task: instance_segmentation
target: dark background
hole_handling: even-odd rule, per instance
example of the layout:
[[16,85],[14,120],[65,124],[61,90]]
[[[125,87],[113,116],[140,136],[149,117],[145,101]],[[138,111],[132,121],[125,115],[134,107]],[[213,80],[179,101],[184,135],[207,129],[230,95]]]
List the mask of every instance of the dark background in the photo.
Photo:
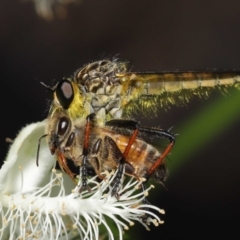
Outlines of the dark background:
[[[239,58],[240,54],[240,0],[230,1],[213,0],[207,1],[200,1],[182,0],[168,1],[154,0],[150,1],[128,0],[117,1],[105,0],[84,1],[79,5],[70,4],[67,8],[67,15],[65,19],[56,17],[51,21],[47,21],[39,17],[34,10],[33,3],[9,0],[0,0],[0,34],[1,92],[0,96],[1,110],[1,126],[0,130],[1,160],[5,157],[8,147],[4,141],[5,137],[14,138],[19,129],[28,123],[44,119],[47,114],[47,99],[52,98],[38,82],[43,81],[48,84],[69,76],[78,68],[91,61],[118,55],[121,60],[129,60],[133,71],[182,69],[182,70],[211,68],[228,69],[240,68]],[[239,239],[240,235],[239,223],[240,219],[240,142],[239,111],[235,120],[220,136],[194,155],[189,155],[184,164],[170,176],[166,184],[168,192],[161,187],[154,190],[161,193],[152,197],[151,201],[166,210],[165,224],[157,228],[151,226],[151,232],[147,232],[137,223],[130,231],[132,239]],[[146,125],[162,126],[167,129],[174,125],[174,131],[180,134],[178,142],[185,133],[179,132],[177,128],[221,95],[215,90],[207,101],[193,99],[186,108],[173,107],[170,111],[160,111],[158,117],[153,119],[146,119],[138,118]],[[169,166],[178,160],[173,151]],[[188,147],[186,142],[186,152]]]

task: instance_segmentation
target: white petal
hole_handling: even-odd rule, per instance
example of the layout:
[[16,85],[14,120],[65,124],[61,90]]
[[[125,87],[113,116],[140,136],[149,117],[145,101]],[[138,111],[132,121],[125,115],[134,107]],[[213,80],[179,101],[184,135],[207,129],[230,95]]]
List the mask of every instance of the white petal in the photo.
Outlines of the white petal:
[[45,176],[50,175],[51,169],[55,162],[54,158],[51,154],[45,139],[42,139],[41,144],[39,159],[39,167],[36,166],[37,148],[39,139],[44,133],[46,123],[46,119],[44,121],[36,123],[31,124],[22,129],[18,135],[16,139],[12,145],[9,151],[5,162],[3,166],[0,171],[0,191],[3,193],[14,193],[19,192],[23,193],[35,191],[36,187],[43,183],[48,181]]

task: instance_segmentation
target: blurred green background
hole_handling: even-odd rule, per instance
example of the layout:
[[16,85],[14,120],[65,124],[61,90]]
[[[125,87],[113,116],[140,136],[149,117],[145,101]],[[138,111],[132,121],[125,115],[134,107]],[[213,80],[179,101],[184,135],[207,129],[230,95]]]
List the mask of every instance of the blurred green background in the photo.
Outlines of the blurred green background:
[[[160,70],[170,70],[179,69],[184,70],[213,68],[224,69],[240,69],[239,59],[240,53],[240,2],[218,0],[202,1],[198,0],[194,1],[186,0],[167,1],[155,0],[149,1],[125,0],[119,1],[101,0],[84,1],[80,4],[71,4],[64,9],[60,6],[54,6],[54,12],[60,13],[63,18],[57,15],[51,21],[43,19],[36,14],[32,1],[0,0],[0,34],[1,88],[0,100],[2,104],[0,136],[1,146],[1,160],[5,157],[8,147],[4,140],[6,136],[14,138],[19,129],[28,123],[41,120],[46,117],[51,96],[38,82],[43,81],[48,84],[69,76],[82,65],[92,61],[115,56],[124,61],[130,61],[130,66],[133,71]],[[149,233],[138,224],[131,228],[128,234],[130,239],[239,239],[240,204],[240,123],[240,92],[231,88],[225,96],[215,89],[207,100],[194,97],[186,107],[174,106],[166,111],[160,108],[157,116],[149,119],[135,116],[143,125],[158,126],[167,129],[173,126],[172,132],[179,134],[174,149],[167,161],[170,171],[170,175],[165,185],[168,190],[159,185],[150,193],[150,201],[167,211],[163,218],[165,224],[156,228],[152,226]]]

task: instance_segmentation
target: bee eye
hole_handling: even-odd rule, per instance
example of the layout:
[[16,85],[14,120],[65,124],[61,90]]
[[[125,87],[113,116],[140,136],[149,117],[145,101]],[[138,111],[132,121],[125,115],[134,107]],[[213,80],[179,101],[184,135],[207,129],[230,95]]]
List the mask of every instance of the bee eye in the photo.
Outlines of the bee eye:
[[68,109],[73,100],[74,96],[74,91],[71,82],[68,80],[63,80],[59,82],[56,89],[56,95],[59,102],[62,106],[64,109]]
[[71,147],[73,143],[75,135],[75,134],[76,133],[72,132],[69,137],[66,144],[66,147]]
[[57,134],[60,136],[64,135],[68,129],[70,125],[70,122],[68,118],[67,117],[63,117],[61,118],[60,118],[57,129]]

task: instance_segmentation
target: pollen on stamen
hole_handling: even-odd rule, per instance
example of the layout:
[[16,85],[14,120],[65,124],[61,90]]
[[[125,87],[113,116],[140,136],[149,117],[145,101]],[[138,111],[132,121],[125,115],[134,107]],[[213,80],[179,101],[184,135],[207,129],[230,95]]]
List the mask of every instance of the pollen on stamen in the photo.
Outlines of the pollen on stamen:
[[35,226],[38,222],[36,218],[32,221],[32,222]]
[[144,192],[144,196],[146,197],[150,194],[147,192],[148,191]]
[[7,226],[8,222],[6,218],[4,216],[3,221],[4,225]]
[[104,175],[105,175],[104,180],[105,181],[108,183],[112,175],[113,176],[115,172],[113,169],[111,172],[105,171],[101,174]]
[[147,226],[145,226],[145,229],[148,231],[152,230]]
[[59,181],[57,181],[55,182],[57,186],[61,186],[61,182]]
[[59,173],[55,175],[59,178],[62,178],[62,173]]
[[163,209],[159,209],[159,211],[161,214],[165,214],[165,210]]
[[66,214],[66,205],[63,201],[62,206],[62,210],[61,215],[65,216]]
[[153,219],[152,222],[155,226],[159,226],[159,224],[157,220],[155,219]]
[[77,225],[75,224],[73,224],[72,227],[73,229],[77,229]]
[[11,206],[11,210],[15,210],[16,209],[16,205],[15,204]]

